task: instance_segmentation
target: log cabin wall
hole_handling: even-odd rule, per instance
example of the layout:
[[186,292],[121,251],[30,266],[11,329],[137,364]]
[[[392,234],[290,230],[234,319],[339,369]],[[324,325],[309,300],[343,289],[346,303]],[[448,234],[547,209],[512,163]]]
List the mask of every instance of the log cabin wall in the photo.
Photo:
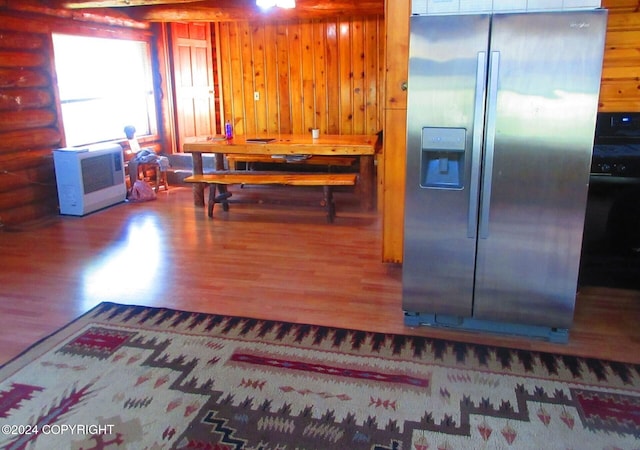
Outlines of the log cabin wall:
[[236,134],[246,135],[306,133],[313,128],[319,128],[322,134],[374,134],[382,128],[382,91],[384,76],[384,24],[382,16],[260,23],[228,22],[216,24],[223,102],[223,117],[231,120]]
[[18,223],[55,213],[57,204],[57,195],[51,149],[61,145],[63,139],[54,86],[51,39],[46,23],[0,13],[0,228],[8,224]]
[[[164,54],[150,29],[152,25],[138,23],[129,19],[90,15],[86,18],[81,14],[55,10],[44,10],[42,14],[31,11],[11,11],[12,7],[19,8],[29,7],[28,2],[4,7],[0,4],[0,230],[53,215],[58,213],[58,201],[52,150],[64,146],[64,136],[56,83],[53,57],[52,32],[81,32],[86,35],[104,37],[144,38],[152,43],[156,68],[164,63]],[[164,79],[164,74],[156,77],[157,104],[160,130],[166,129],[165,119],[167,112]],[[159,135],[141,140],[145,147],[162,148],[167,145],[165,136],[169,134],[161,131]]]

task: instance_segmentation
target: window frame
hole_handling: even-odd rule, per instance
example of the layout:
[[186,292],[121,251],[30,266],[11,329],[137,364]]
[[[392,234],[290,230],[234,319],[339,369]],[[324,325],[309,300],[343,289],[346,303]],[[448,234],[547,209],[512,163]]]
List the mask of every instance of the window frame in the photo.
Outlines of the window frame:
[[[154,54],[156,50],[155,36],[149,29],[134,29],[115,27],[109,27],[105,25],[88,26],[84,25],[71,28],[65,25],[50,28],[52,58],[51,65],[55,79],[57,77],[56,72],[55,55],[53,43],[53,34],[62,34],[90,38],[113,39],[139,41],[145,43],[147,63],[148,63],[152,99],[147,107],[153,111],[153,117],[149,117],[150,134],[136,134],[137,138],[143,141],[159,141],[162,121],[162,109],[160,105],[162,88],[158,82],[158,56]],[[63,139],[63,144],[67,146],[64,119],[62,112],[62,105],[57,78],[54,83],[59,126]],[[118,136],[103,142],[126,141],[123,125],[122,136]],[[88,145],[93,143],[87,143],[82,145]]]

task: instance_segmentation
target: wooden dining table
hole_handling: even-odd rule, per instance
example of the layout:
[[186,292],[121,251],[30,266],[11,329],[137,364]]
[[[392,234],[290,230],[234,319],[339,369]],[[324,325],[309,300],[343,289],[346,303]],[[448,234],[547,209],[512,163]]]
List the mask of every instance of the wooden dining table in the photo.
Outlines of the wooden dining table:
[[[202,154],[207,153],[212,153],[216,155],[216,170],[224,170],[224,154],[262,155],[281,155],[285,156],[304,155],[312,158],[316,156],[349,156],[359,158],[359,174],[357,187],[363,209],[371,210],[374,206],[375,190],[375,179],[374,162],[376,135],[322,135],[318,138],[312,138],[311,134],[305,135],[281,135],[249,136],[237,136],[229,140],[218,137],[195,137],[187,138],[183,145],[183,152],[192,154],[194,176],[203,174]],[[204,206],[204,184],[195,184],[193,188],[195,206]]]

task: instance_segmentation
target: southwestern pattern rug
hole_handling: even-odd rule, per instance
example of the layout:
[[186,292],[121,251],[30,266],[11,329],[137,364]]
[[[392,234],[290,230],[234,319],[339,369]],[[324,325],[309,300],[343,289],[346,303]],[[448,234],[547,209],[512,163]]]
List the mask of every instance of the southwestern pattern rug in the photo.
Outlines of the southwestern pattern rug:
[[416,337],[187,312],[165,309],[104,303],[0,368],[0,449],[381,449],[640,449],[640,366],[613,362]]

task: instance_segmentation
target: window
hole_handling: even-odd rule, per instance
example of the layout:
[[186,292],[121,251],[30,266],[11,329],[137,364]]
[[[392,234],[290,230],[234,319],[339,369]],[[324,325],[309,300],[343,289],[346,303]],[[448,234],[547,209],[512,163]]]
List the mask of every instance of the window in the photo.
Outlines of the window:
[[99,38],[60,34],[53,34],[53,40],[56,70],[66,142],[67,146],[74,146],[125,138],[124,129],[125,125],[135,125],[137,137],[157,133],[155,105],[150,59],[149,44],[143,41]]

